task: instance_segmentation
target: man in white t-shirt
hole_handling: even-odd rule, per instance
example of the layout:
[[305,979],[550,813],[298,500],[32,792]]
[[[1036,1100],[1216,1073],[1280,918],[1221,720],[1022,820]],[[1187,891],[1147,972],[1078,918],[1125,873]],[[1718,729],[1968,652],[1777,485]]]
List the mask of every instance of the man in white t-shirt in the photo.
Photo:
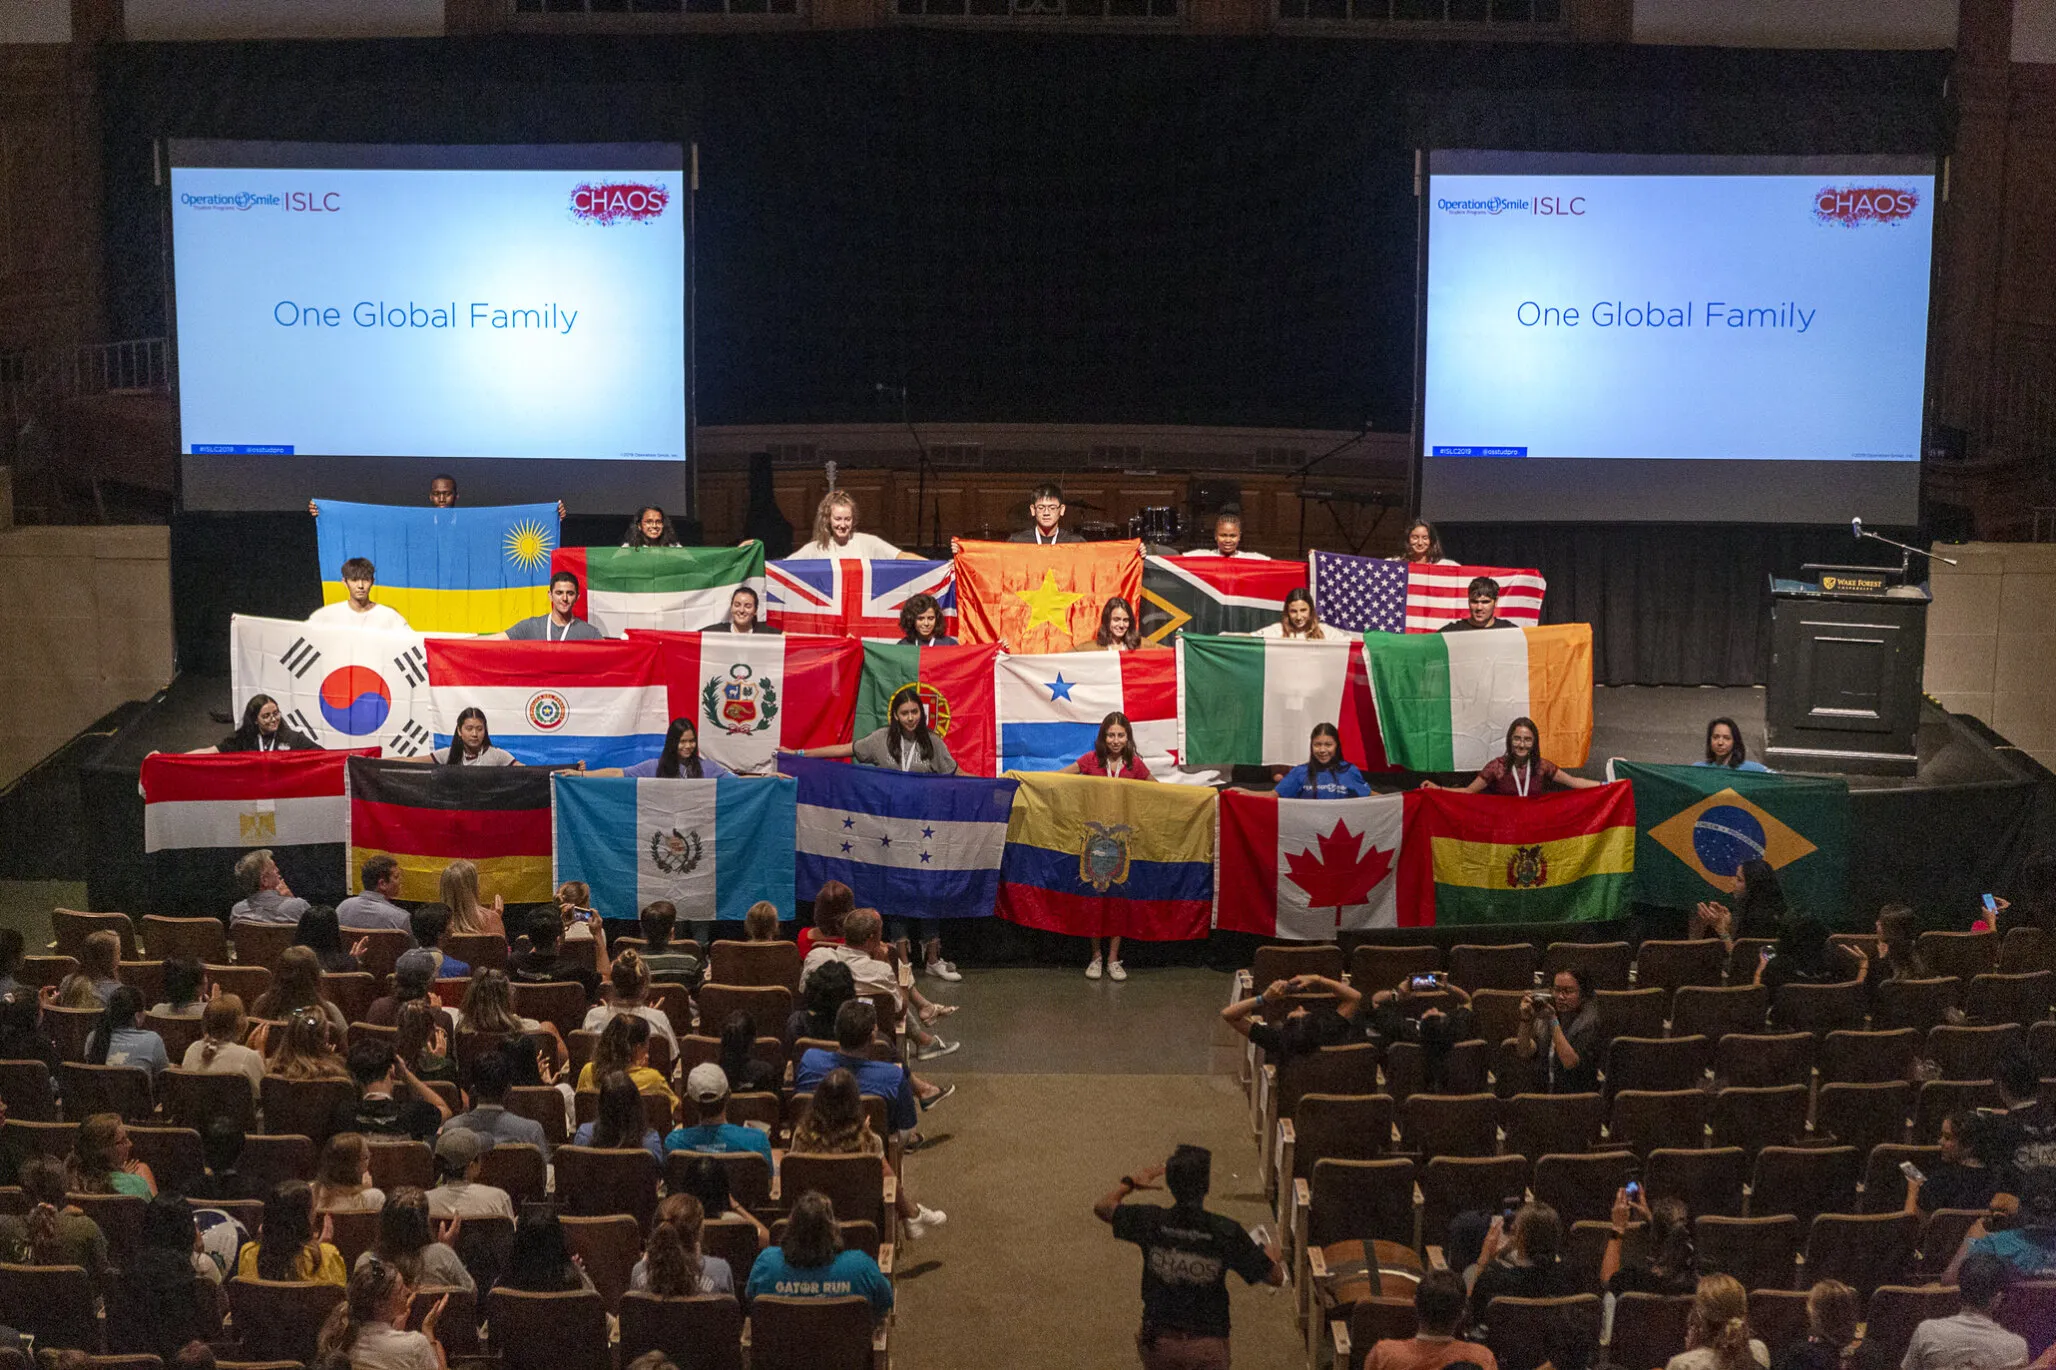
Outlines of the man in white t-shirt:
[[1216,515],[1214,527],[1214,546],[1209,549],[1196,549],[1184,555],[1198,557],[1235,558],[1245,560],[1269,560],[1265,554],[1241,550],[1242,522],[1239,512],[1223,511]]
[[355,556],[345,561],[339,571],[347,592],[345,600],[325,605],[309,616],[308,622],[332,623],[388,631],[411,631],[410,626],[401,614],[388,606],[372,603],[371,594],[375,581],[375,567],[369,559]]
[[1996,1318],[2011,1273],[2001,1258],[1983,1252],[1964,1257],[1957,1273],[1962,1309],[1952,1317],[1923,1320],[1915,1329],[1902,1362],[1902,1370],[2019,1370],[2027,1365],[2029,1349],[2024,1338],[2000,1325]]
[[493,1142],[468,1128],[456,1127],[443,1130],[435,1143],[435,1159],[441,1183],[426,1193],[431,1219],[502,1217],[512,1219],[516,1216],[510,1195],[504,1189],[476,1182],[483,1157]]
[[857,509],[854,499],[847,492],[836,490],[828,493],[817,508],[813,540],[794,550],[790,559],[920,559],[916,554],[904,552],[883,539],[870,534],[856,531]]

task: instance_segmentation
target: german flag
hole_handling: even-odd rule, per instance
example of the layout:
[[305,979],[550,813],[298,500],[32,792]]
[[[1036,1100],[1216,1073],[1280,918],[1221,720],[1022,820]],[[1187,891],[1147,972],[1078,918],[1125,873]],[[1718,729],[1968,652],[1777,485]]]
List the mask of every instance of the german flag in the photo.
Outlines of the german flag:
[[372,855],[389,855],[399,863],[404,901],[431,901],[439,898],[439,877],[445,865],[466,858],[478,866],[482,893],[488,904],[496,894],[508,904],[546,902],[553,897],[551,771],[537,767],[454,767],[352,757],[347,766],[349,874],[351,892],[358,892],[362,863]]
[[1401,851],[1398,920],[1401,926],[1606,920],[1626,914],[1635,862],[1635,805],[1632,787],[1624,780],[1589,789],[1556,791],[1526,798],[1421,789],[1407,794]]

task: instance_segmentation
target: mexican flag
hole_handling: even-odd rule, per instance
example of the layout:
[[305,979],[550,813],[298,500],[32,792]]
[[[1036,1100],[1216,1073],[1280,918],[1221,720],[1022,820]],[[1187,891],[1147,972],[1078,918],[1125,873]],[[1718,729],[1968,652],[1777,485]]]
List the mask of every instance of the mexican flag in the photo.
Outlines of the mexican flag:
[[908,684],[917,684],[931,730],[944,741],[963,775],[990,777],[996,775],[996,737],[994,716],[993,664],[1000,650],[997,644],[984,644],[924,647],[865,640],[861,676],[857,692],[853,733],[856,738],[888,725],[888,703],[895,692]]
[[1442,772],[1475,770],[1504,751],[1506,730],[1514,719],[1528,716],[1539,728],[1541,755],[1560,766],[1577,767],[1587,760],[1592,729],[1592,637],[1589,623],[1427,634],[1366,633],[1364,639],[1386,754],[1395,768]]
[[1591,789],[1559,790],[1526,798],[1422,789],[1407,794],[1398,886],[1398,924],[1404,926],[1604,920],[1626,915],[1635,865],[1635,800],[1630,784],[1617,782]]
[[761,541],[742,547],[558,548],[552,555],[551,572],[568,571],[579,577],[582,592],[573,612],[609,636],[620,637],[629,629],[696,631],[727,619],[732,591],[746,583],[758,593],[761,608],[765,587],[765,565]]
[[694,719],[701,751],[739,774],[774,775],[777,747],[801,748],[849,742],[864,646],[855,639],[792,635],[705,633],[663,633],[636,631],[630,640],[654,640],[658,645],[657,677],[667,685],[670,715]]
[[1231,789],[1220,793],[1215,925],[1219,929],[1293,940],[1333,941],[1339,932],[1397,927],[1397,866],[1402,837],[1405,795],[1329,800],[1286,799]]
[[1363,643],[1348,637],[1316,641],[1186,634],[1177,637],[1179,746],[1181,759],[1188,767],[1242,764],[1293,765],[1309,760],[1311,728],[1324,721],[1338,727],[1343,757],[1365,769],[1388,770],[1372,699]]

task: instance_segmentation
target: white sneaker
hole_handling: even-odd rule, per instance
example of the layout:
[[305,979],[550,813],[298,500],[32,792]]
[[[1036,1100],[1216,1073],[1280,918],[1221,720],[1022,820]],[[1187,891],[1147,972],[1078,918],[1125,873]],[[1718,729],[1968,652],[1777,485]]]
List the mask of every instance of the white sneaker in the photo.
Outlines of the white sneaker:
[[938,1036],[932,1039],[931,1044],[918,1049],[916,1055],[919,1060],[930,1060],[953,1054],[961,1048],[961,1042],[948,1041]]
[[1117,960],[1108,962],[1108,974],[1112,980],[1119,982],[1126,981],[1128,975],[1123,964]]
[[960,982],[963,977],[957,968],[951,963],[946,960],[939,959],[927,965],[927,973],[936,978],[951,982]]
[[900,1231],[906,1240],[916,1240],[926,1235],[929,1231],[946,1223],[947,1219],[946,1213],[919,1205],[916,1217],[902,1221]]
[[1085,973],[1086,978],[1096,980],[1101,978],[1103,972],[1102,959],[1096,955],[1086,968]]

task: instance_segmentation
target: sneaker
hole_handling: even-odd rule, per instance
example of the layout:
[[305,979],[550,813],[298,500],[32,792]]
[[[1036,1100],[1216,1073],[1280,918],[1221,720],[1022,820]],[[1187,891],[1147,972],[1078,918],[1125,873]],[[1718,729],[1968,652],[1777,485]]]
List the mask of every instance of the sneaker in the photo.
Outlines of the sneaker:
[[961,1041],[953,1042],[947,1041],[937,1036],[932,1039],[929,1045],[919,1048],[916,1054],[918,1060],[930,1060],[956,1053],[961,1047]]
[[1117,982],[1123,982],[1129,977],[1122,962],[1116,960],[1108,963],[1107,972],[1111,979]]
[[1085,971],[1086,979],[1097,980],[1101,978],[1103,971],[1101,958],[1095,956],[1089,964]]
[[916,1217],[902,1221],[900,1228],[901,1234],[908,1240],[916,1240],[926,1235],[928,1231],[947,1223],[947,1213],[919,1206]]
[[951,1096],[956,1090],[957,1086],[953,1084],[943,1085],[938,1093],[919,1100],[919,1106],[922,1111],[928,1110]]
[[936,978],[950,982],[958,982],[963,978],[960,972],[950,961],[939,959],[927,966],[927,973]]

